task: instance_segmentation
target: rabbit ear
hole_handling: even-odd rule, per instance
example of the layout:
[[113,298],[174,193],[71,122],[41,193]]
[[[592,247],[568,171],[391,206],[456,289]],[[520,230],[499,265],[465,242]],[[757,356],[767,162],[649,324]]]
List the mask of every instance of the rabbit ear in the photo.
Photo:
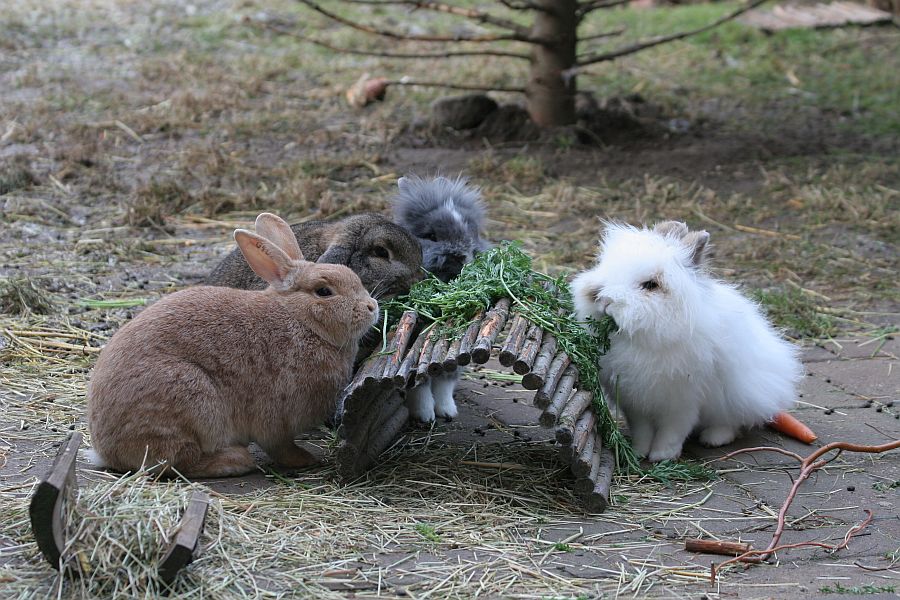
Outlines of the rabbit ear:
[[326,249],[326,251],[318,258],[317,263],[339,264],[346,265],[350,262],[352,252],[351,248],[334,243]]
[[303,260],[303,255],[298,243],[296,237],[288,224],[278,216],[271,213],[262,213],[257,217],[255,225],[257,233],[262,237],[272,242],[290,258],[294,260]]
[[406,177],[400,177],[397,181],[398,188],[399,188],[401,192],[405,190],[408,187],[409,183],[409,179]]
[[705,231],[696,231],[685,234],[680,241],[691,250],[691,263],[695,266],[701,266],[706,262],[708,249],[709,233]]
[[289,288],[293,280],[292,274],[296,271],[296,265],[288,255],[271,241],[248,230],[239,229],[234,232],[234,238],[247,262],[254,272],[276,289],[283,291]]
[[670,236],[678,238],[681,238],[688,234],[689,229],[685,223],[676,221],[665,221],[654,226],[653,230],[659,234],[666,237]]

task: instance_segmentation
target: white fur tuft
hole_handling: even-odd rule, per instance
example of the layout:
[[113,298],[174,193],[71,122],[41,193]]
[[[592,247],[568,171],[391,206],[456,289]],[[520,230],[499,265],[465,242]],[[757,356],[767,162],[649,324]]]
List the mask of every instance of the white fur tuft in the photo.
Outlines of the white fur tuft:
[[102,468],[106,467],[108,465],[106,463],[96,450],[91,448],[84,451],[84,459],[88,462],[97,467]]

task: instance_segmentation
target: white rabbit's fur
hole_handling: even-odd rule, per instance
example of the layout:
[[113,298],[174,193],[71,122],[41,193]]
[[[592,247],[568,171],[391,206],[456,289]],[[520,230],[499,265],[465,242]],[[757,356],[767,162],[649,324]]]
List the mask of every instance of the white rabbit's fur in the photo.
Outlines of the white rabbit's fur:
[[575,277],[571,285],[578,318],[612,316],[620,329],[612,336],[610,351],[600,358],[601,378],[610,397],[616,398],[628,421],[635,451],[653,461],[678,458],[686,438],[697,429],[701,442],[712,447],[727,444],[744,428],[761,424],[795,404],[795,389],[802,372],[794,346],[783,340],[763,316],[759,308],[730,285],[714,280],[704,269],[707,232],[689,232],[684,224],[669,222],[650,230],[608,223],[601,240],[597,265]]

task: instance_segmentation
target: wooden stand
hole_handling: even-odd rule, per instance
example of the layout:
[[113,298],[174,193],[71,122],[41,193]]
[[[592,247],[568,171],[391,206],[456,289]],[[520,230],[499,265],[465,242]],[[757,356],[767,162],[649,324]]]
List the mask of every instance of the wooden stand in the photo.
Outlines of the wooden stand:
[[[364,361],[340,399],[340,425],[337,455],[338,470],[344,477],[355,477],[366,471],[405,429],[408,412],[405,405],[405,390],[472,362],[483,365],[495,349],[501,364],[521,375],[523,388],[535,391],[534,404],[543,410],[539,421],[542,426],[554,429],[562,459],[569,464],[576,479],[575,490],[583,499],[588,512],[602,512],[607,506],[615,461],[611,453],[603,444],[595,429],[597,421],[591,392],[579,388],[579,372],[552,332],[547,332],[516,311],[509,298],[501,298],[488,310],[476,317],[456,339],[444,339],[434,327],[413,338],[417,314],[408,310],[389,334],[387,348]],[[505,329],[506,334],[498,349],[494,343]]]

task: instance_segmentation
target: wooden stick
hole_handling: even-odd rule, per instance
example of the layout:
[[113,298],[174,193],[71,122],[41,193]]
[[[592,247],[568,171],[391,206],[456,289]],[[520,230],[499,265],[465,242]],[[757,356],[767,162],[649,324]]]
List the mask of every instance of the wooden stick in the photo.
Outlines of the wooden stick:
[[203,492],[196,491],[192,493],[188,506],[178,525],[179,529],[173,541],[168,548],[158,568],[158,577],[165,586],[171,586],[178,572],[185,566],[191,563],[199,553],[199,538],[202,533],[209,504],[209,496]]
[[471,357],[474,362],[478,364],[484,364],[490,358],[490,351],[494,341],[506,322],[511,301],[511,298],[501,298],[487,314],[483,322],[477,338],[471,352]]
[[589,494],[594,488],[599,471],[601,459],[602,444],[600,448],[595,444],[592,455],[590,471],[587,476],[577,480],[574,487],[576,493],[583,496]]
[[585,500],[586,508],[587,512],[598,513],[603,512],[607,507],[615,464],[615,460],[611,450],[605,447],[601,451],[600,461],[594,489],[589,493]]
[[558,419],[558,426],[555,433],[555,440],[562,444],[571,444],[574,431],[575,423],[584,410],[588,408],[592,405],[592,393],[586,390],[580,390],[572,396],[561,412]]
[[402,403],[396,412],[379,425],[377,431],[373,431],[373,435],[369,439],[369,444],[365,451],[365,455],[368,460],[367,465],[373,461],[396,439],[399,434],[405,427],[409,417],[409,413],[405,403]]
[[513,369],[515,373],[522,375],[529,373],[541,347],[544,333],[543,329],[538,324],[533,324],[526,335],[526,340],[518,356],[513,365]]
[[418,360],[415,372],[415,383],[417,384],[427,379],[427,373],[429,362],[436,340],[436,328],[432,328],[428,332]]
[[685,550],[691,552],[734,556],[738,556],[751,550],[751,544],[747,543],[699,539],[689,539],[685,541]]
[[71,497],[77,487],[75,468],[78,450],[83,438],[81,432],[74,432],[61,447],[50,469],[36,489],[30,500],[29,513],[33,533],[39,549],[49,564],[58,571],[67,566],[68,558],[62,555],[66,545],[63,506],[66,500]]
[[543,384],[551,363],[556,353],[557,343],[556,337],[552,334],[546,333],[537,356],[529,373],[523,375],[522,384],[525,389],[532,390],[539,390]]
[[381,410],[380,405],[394,392],[393,388],[385,389],[378,385],[357,387],[357,392],[348,399],[348,407],[345,411],[344,416],[338,429],[338,434],[341,438],[358,440],[360,431],[364,434],[370,428],[372,419],[377,419]]
[[457,353],[456,359],[458,366],[465,366],[471,362],[471,348],[475,341],[481,328],[484,316],[483,311],[478,312],[462,337],[460,341],[460,346]]
[[462,342],[462,337],[458,337],[451,343],[443,362],[442,367],[445,372],[454,372],[458,367],[458,361],[457,359]]
[[392,344],[393,353],[386,360],[384,369],[382,373],[382,381],[392,381],[399,368],[417,322],[417,313],[414,311],[405,311],[395,326],[395,333]]
[[550,366],[546,377],[540,390],[535,394],[534,401],[534,405],[542,409],[547,407],[550,403],[554,392],[564,372],[568,367],[570,363],[570,359],[567,353],[560,351],[554,359]]
[[530,324],[524,316],[517,314],[510,327],[509,332],[499,354],[499,361],[503,366],[508,367],[512,366],[516,360],[523,344],[526,340],[525,334]]
[[588,434],[592,433],[595,423],[596,416],[591,409],[587,409],[582,414],[576,423],[574,431],[572,443],[567,445],[561,445],[560,452],[562,458],[565,462],[570,463],[574,460],[585,444]]
[[574,365],[569,365],[561,378],[557,387],[552,396],[552,400],[541,415],[539,421],[542,426],[547,428],[552,427],[556,424],[558,417],[573,395],[573,387],[577,379],[577,370]]
[[428,375],[433,377],[443,373],[444,369],[443,364],[451,342],[445,338],[441,338],[435,343],[427,368]]
[[585,477],[589,475],[592,467],[592,458],[595,448],[602,449],[602,443],[596,434],[592,432],[594,434],[586,436],[586,442],[583,447],[576,456],[571,466],[572,473],[577,477]]
[[419,335],[411,346],[393,378],[394,385],[398,387],[404,387],[408,386],[411,380],[425,341],[425,336]]

